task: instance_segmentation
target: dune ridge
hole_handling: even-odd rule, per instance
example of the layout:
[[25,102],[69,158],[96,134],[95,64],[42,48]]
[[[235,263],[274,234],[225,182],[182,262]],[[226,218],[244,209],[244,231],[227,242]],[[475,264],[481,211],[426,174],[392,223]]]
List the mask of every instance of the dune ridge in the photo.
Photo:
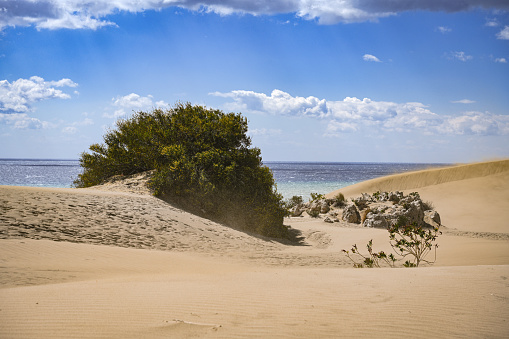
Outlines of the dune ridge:
[[331,197],[340,192],[349,196],[363,192],[370,192],[383,191],[416,189],[450,182],[483,177],[508,172],[509,170],[509,160],[499,160],[462,165],[458,165],[442,168],[428,169],[392,175],[369,180],[340,189],[334,191],[327,194],[327,197]]

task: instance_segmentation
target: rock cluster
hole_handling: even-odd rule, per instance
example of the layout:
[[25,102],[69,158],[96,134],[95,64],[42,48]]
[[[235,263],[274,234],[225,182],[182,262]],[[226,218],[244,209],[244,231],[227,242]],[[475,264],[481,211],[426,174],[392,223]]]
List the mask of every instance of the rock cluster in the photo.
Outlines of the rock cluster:
[[395,192],[377,192],[372,195],[365,193],[342,206],[339,210],[334,208],[337,207],[337,201],[330,199],[319,199],[306,203],[300,203],[292,207],[289,211],[291,216],[302,216],[304,212],[312,216],[317,216],[320,214],[326,214],[323,221],[331,223],[339,221],[338,215],[341,215],[341,219],[346,222],[351,223],[360,224],[365,227],[386,228],[399,222],[410,224],[415,223],[420,226],[437,226],[441,224],[440,215],[433,208],[430,203],[423,202],[416,191],[405,196],[402,192]]
[[399,222],[404,223],[411,224],[415,223],[420,226],[437,226],[441,224],[440,216],[433,208],[431,204],[423,202],[418,193],[414,192],[406,196],[401,192],[377,192],[372,195],[364,194],[360,197],[354,200],[355,207],[359,209],[361,213],[366,210],[365,219],[361,221],[364,227],[369,227],[386,228]]

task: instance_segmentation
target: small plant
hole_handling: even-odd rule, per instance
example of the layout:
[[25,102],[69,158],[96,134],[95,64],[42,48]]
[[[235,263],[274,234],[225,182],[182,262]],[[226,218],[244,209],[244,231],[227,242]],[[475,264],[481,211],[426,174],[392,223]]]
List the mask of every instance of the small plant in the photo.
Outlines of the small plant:
[[[397,224],[388,228],[390,235],[390,243],[392,248],[403,258],[410,256],[414,258],[412,262],[406,260],[404,267],[418,267],[421,262],[425,262],[432,265],[436,260],[436,249],[438,248],[438,244],[434,244],[435,240],[443,232],[439,231],[439,226],[426,230],[414,223],[409,225],[401,226]],[[435,259],[432,261],[425,260],[425,257],[434,249],[435,251]]]
[[354,264],[354,268],[361,268],[366,267],[370,268],[377,267],[381,267],[379,263],[383,262],[387,263],[390,267],[394,267],[395,263],[397,259],[392,253],[388,255],[383,251],[377,252],[373,252],[372,245],[372,240],[370,240],[367,245],[368,255],[364,255],[361,253],[359,251],[356,244],[353,245],[351,249],[352,254],[356,254],[362,258],[362,263],[358,263],[350,254],[350,251],[344,250],[343,251],[347,256]]
[[311,197],[311,198],[310,202],[311,201],[319,200],[324,198],[324,195],[323,194],[315,193],[310,193]]
[[[433,244],[441,233],[438,227],[426,230],[416,224],[402,226],[398,223],[388,228],[390,240],[390,244],[396,254],[404,258],[411,256],[414,260],[406,260],[403,267],[418,267],[421,262],[432,264],[436,261],[436,250],[439,244]],[[354,263],[354,267],[358,268],[367,267],[371,268],[376,267],[381,267],[380,263],[385,263],[391,267],[395,267],[397,259],[393,253],[388,255],[383,251],[377,252],[373,252],[373,245],[371,239],[367,245],[368,254],[364,255],[359,251],[356,244],[353,245],[350,251],[342,250],[350,260]],[[424,258],[435,248],[435,257],[433,261],[429,261]],[[353,257],[350,252],[360,258],[360,262]]]
[[346,202],[346,200],[343,194],[342,193],[338,193],[333,199],[334,206],[339,207],[341,207],[345,206]]
[[376,192],[372,194],[374,195],[372,195],[375,199],[376,200],[380,200],[381,194],[381,192],[379,191]]

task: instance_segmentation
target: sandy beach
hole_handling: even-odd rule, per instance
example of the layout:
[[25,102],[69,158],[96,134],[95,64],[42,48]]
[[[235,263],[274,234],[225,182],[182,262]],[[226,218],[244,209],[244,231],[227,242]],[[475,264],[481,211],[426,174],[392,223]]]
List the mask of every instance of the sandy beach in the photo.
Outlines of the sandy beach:
[[309,217],[286,218],[284,223],[301,232],[301,242],[282,242],[242,232],[180,210],[150,195],[141,183],[142,177],[88,189],[64,189],[0,186],[0,338],[365,338],[409,337],[414,338],[508,338],[509,332],[509,159],[399,174],[371,180],[338,190],[348,197],[378,191],[417,191],[424,200],[432,202],[441,217],[443,234],[438,237],[437,263],[417,268],[354,268],[341,251],[357,243],[361,248],[372,238],[376,250],[390,250],[387,231],[341,222],[333,224]]

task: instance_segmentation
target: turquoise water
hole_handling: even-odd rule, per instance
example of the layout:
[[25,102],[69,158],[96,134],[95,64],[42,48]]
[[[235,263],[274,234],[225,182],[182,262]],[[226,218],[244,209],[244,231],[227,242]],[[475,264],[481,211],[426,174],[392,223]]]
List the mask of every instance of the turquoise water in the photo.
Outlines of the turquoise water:
[[265,164],[272,170],[277,186],[278,191],[287,199],[295,195],[302,196],[305,200],[310,197],[310,193],[318,193],[325,194],[338,189],[357,183],[374,178],[393,174],[426,169],[432,167],[438,167],[447,165],[445,164],[401,163],[365,163],[311,162],[266,162]]
[[[278,191],[286,198],[296,195],[302,196],[307,200],[311,193],[320,193],[324,194],[352,184],[382,176],[446,165],[444,164],[389,163],[361,163],[317,162],[264,162],[272,171],[276,182]],[[71,187],[73,181],[82,170],[77,160],[53,160],[31,159],[0,159],[0,185],[30,186],[41,187]]]

